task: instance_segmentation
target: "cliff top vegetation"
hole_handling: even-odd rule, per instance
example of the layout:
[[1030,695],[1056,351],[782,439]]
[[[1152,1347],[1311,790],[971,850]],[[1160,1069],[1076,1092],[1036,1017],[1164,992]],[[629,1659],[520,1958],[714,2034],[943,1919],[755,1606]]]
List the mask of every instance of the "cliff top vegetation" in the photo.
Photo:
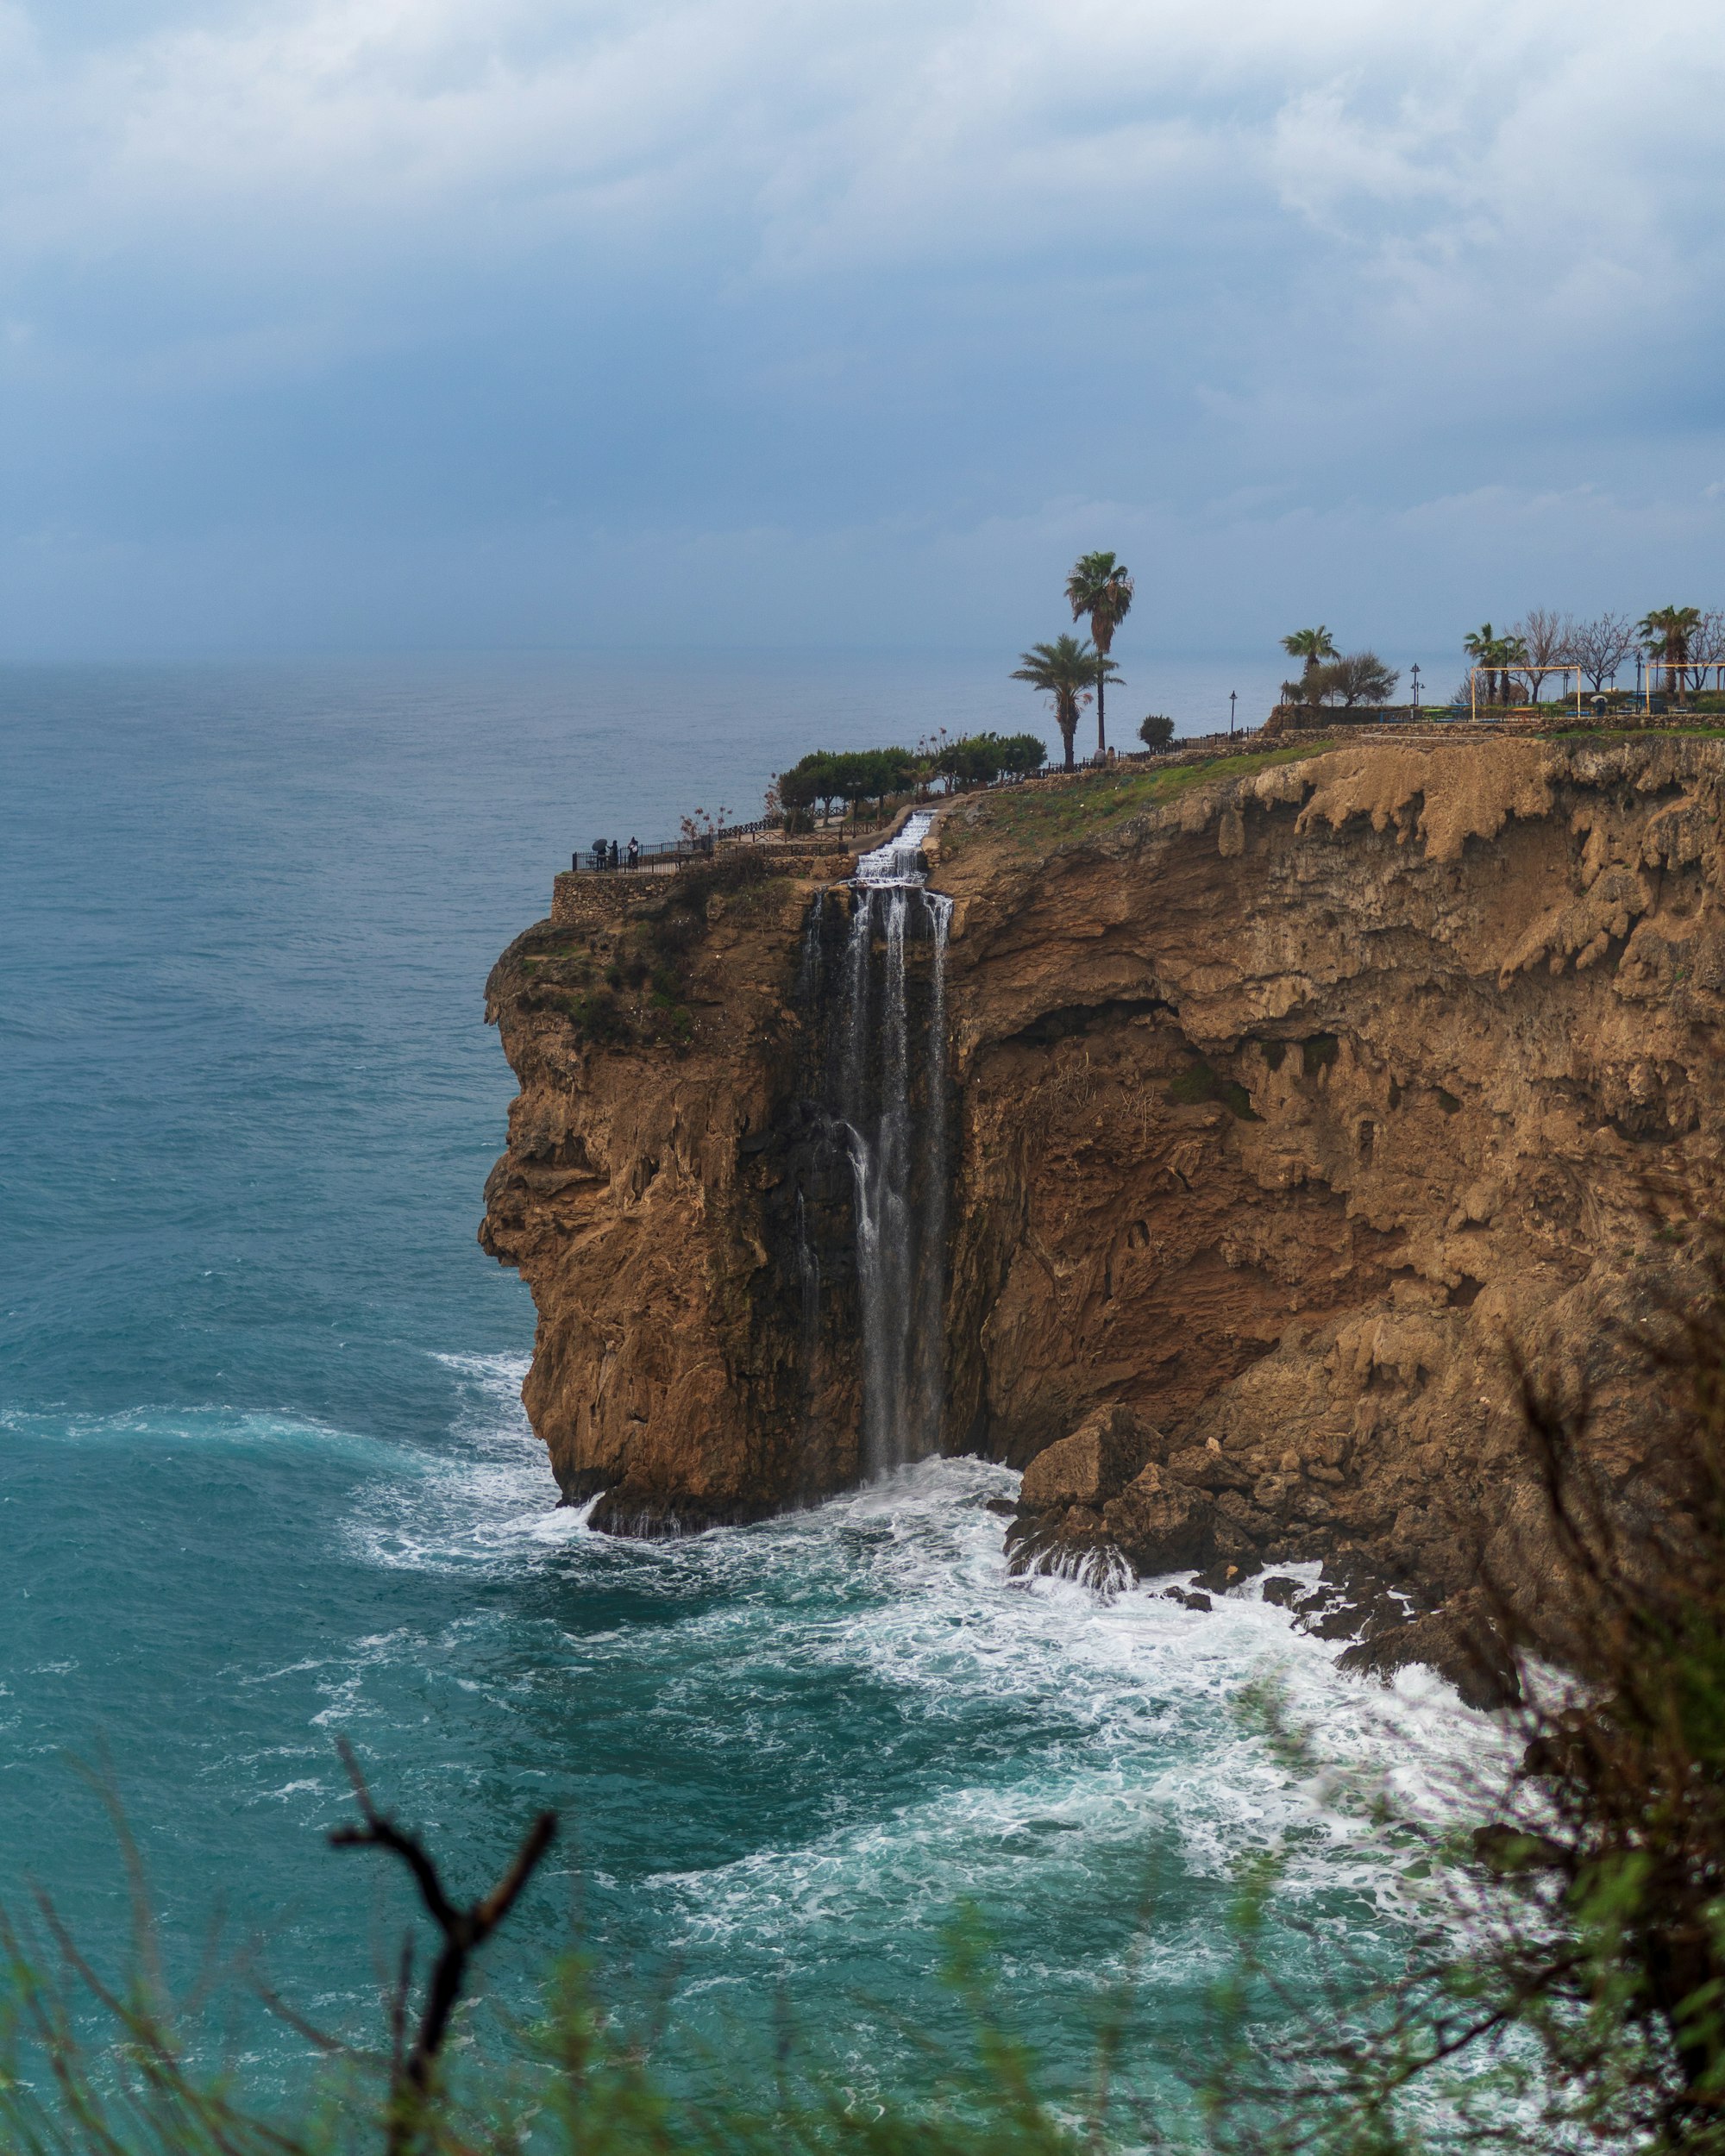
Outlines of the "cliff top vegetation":
[[963,849],[984,830],[1026,853],[1048,851],[1074,839],[1091,837],[1147,809],[1164,805],[1195,786],[1303,760],[1334,745],[1329,735],[1314,734],[1295,743],[1214,756],[1148,769],[1118,767],[1091,771],[1030,788],[1016,788],[994,795],[975,810],[975,822],[949,817],[942,829],[942,852],[949,856]]

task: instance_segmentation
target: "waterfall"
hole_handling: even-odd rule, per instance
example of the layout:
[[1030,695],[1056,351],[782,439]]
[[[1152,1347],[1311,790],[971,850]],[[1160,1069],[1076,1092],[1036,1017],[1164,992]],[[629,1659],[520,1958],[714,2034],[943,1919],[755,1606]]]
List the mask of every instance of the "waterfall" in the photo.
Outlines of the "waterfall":
[[[947,1144],[944,963],[952,902],[926,889],[921,849],[934,817],[918,812],[893,842],[862,857],[850,887],[851,911],[842,968],[843,1005],[828,1107],[842,1135],[853,1174],[863,1391],[861,1455],[865,1472],[873,1476],[938,1449],[944,1401]],[[929,950],[925,984],[913,985],[908,947],[921,944]]]

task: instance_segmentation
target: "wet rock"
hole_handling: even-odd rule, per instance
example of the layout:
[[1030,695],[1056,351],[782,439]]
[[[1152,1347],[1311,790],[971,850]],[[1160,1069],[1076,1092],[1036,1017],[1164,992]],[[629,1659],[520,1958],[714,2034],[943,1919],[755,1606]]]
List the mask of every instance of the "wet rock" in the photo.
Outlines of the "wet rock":
[[1289,1609],[1303,1589],[1304,1583],[1286,1575],[1277,1575],[1266,1580],[1260,1593],[1264,1602]]
[[1164,1599],[1170,1599],[1192,1610],[1208,1613],[1213,1609],[1211,1597],[1206,1593],[1182,1589],[1178,1587],[1170,1587],[1163,1590]]
[[1252,1489],[1254,1477],[1240,1463],[1217,1448],[1189,1446],[1173,1452],[1167,1461],[1168,1472],[1177,1479],[1214,1494],[1224,1492],[1245,1493]]
[[1518,1703],[1521,1694],[1514,1664],[1480,1610],[1467,1596],[1439,1612],[1411,1616],[1346,1649],[1339,1659],[1339,1668],[1389,1681],[1398,1670],[1417,1664],[1427,1666],[1452,1684],[1465,1704],[1480,1709],[1496,1709]]
[[1215,1593],[1229,1592],[1260,1573],[1263,1569],[1262,1562],[1254,1555],[1242,1557],[1236,1561],[1220,1561],[1196,1576],[1194,1582],[1195,1587]]
[[1102,1506],[1126,1489],[1164,1443],[1158,1432],[1129,1407],[1114,1405],[1096,1409],[1070,1434],[1034,1457],[1025,1471],[1019,1494],[1019,1506],[1026,1511],[1042,1512],[1061,1505]]
[[1214,1503],[1208,1494],[1176,1479],[1164,1468],[1152,1462],[1104,1510],[1104,1520],[1115,1542],[1141,1577],[1182,1570],[1201,1570],[1217,1556],[1217,1520]]
[[1006,1543],[1008,1575],[1014,1576],[1047,1575],[1076,1581],[1108,1597],[1132,1583],[1133,1569],[1113,1542],[1099,1515],[1085,1507],[1074,1507],[1017,1520],[1008,1530]]

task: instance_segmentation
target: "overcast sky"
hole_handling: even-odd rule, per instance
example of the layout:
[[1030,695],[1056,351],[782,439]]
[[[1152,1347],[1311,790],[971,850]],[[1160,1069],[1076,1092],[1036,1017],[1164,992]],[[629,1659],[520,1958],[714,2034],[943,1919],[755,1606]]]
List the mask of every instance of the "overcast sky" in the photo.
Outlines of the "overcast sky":
[[1079,548],[1115,547],[1168,650],[1228,653],[1316,617],[1352,642],[1447,649],[1472,623],[1539,605],[1725,605],[1724,19],[1716,0],[0,0],[0,654],[15,656],[630,643],[971,648],[1055,631],[1059,579]]

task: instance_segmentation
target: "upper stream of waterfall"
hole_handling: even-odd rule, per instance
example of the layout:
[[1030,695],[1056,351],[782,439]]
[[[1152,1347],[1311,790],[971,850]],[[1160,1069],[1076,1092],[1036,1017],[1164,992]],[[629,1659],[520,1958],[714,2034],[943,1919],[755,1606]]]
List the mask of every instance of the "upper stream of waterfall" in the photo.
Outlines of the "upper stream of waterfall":
[[829,1106],[843,1131],[853,1172],[863,1386],[861,1452],[864,1471],[872,1477],[938,1450],[944,1395],[944,1313],[947,1177],[944,962],[952,901],[927,889],[922,847],[935,820],[933,812],[916,812],[889,843],[862,856],[852,881],[834,1062],[829,1075]]

